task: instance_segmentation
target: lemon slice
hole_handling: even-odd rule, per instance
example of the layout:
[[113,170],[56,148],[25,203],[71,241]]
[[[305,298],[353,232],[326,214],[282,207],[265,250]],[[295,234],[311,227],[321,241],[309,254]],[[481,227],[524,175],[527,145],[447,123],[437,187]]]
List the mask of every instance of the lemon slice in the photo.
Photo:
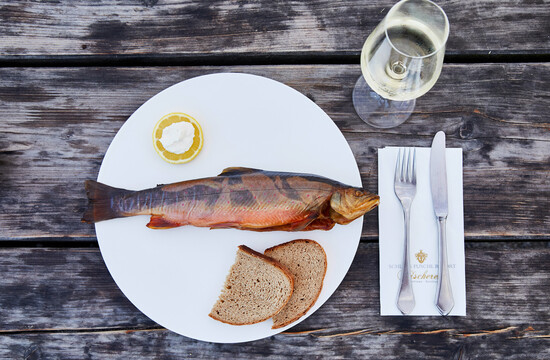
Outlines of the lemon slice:
[[[194,159],[198,155],[202,148],[203,144],[203,133],[200,124],[192,117],[183,113],[171,113],[162,117],[156,124],[153,131],[153,144],[156,151],[165,161],[175,164],[186,163]],[[186,122],[192,125],[194,129],[194,133],[191,146],[184,153],[176,153],[168,151],[163,145],[161,141],[164,129],[175,123],[179,123],[181,122]]]

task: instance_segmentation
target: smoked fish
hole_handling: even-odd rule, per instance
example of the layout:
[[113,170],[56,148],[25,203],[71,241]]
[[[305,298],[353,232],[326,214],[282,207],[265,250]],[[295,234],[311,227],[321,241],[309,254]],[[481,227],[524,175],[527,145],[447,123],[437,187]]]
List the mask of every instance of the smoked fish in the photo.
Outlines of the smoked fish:
[[116,218],[140,215],[152,215],[147,227],[155,229],[164,229],[187,225],[215,228],[232,228],[257,231],[292,231],[329,230],[336,224],[347,224],[379,205],[379,197],[361,188],[354,187],[320,176],[308,174],[266,171],[258,169],[232,167],[225,169],[219,176],[179,182],[139,191],[134,191],[116,188],[91,180],[85,182],[89,204],[82,220],[86,222],[96,222]]

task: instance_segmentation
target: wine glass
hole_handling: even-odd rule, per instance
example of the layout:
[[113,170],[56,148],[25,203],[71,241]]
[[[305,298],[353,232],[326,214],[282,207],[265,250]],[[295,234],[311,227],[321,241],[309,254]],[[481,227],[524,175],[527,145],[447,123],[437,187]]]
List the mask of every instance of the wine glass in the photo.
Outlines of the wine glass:
[[449,34],[449,23],[444,10],[430,0],[402,0],[391,8],[384,19],[367,38],[362,49],[361,58],[362,76],[358,79],[353,92],[353,103],[357,113],[363,121],[377,128],[391,128],[403,123],[414,110],[416,99],[430,90],[437,80],[442,70],[446,42]]

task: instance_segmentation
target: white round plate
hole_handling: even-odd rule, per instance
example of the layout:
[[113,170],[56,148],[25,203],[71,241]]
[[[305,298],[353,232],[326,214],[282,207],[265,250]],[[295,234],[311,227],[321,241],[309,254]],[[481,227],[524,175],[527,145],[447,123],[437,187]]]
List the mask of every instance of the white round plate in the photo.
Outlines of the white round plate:
[[[272,232],[262,233],[232,229],[213,230],[188,226],[165,230],[153,230],[146,227],[148,215],[104,221],[96,224],[96,232],[102,256],[115,282],[129,300],[150,319],[172,331],[197,340],[224,343],[244,342],[263,338],[279,333],[305,319],[320,307],[335,291],[348,271],[357,250],[362,228],[362,217],[345,226],[336,225],[331,231],[289,232]],[[192,78],[165,89],[142,105],[123,125],[108,148],[99,173],[98,181],[117,187],[138,190],[180,181],[218,175],[225,167],[238,166],[274,170],[317,174],[355,186],[361,186],[361,179],[355,159],[344,137],[331,119],[312,101],[297,91],[279,82],[259,76],[234,73],[221,73]],[[219,295],[239,245],[244,244],[259,252],[277,244],[300,238],[308,238],[319,242],[327,252],[328,266],[322,292],[312,309],[298,321],[284,328],[272,330],[272,319],[255,325],[233,326],[213,320],[208,315]],[[200,154],[189,163],[176,165],[164,162],[154,150],[152,140],[153,127],[162,116],[172,112],[182,112],[191,115],[201,124],[204,134],[204,145]]]

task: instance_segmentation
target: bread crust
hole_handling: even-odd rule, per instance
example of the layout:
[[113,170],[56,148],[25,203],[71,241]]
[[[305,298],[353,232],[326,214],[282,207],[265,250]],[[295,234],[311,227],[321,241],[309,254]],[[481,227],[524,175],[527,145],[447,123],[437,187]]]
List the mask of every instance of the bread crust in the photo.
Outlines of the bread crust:
[[281,324],[275,325],[272,326],[272,329],[276,329],[284,327],[294,322],[300,318],[308,312],[316,302],[322,290],[327,269],[328,265],[326,253],[321,245],[315,241],[310,239],[297,239],[281,244],[272,247],[265,250],[264,254],[268,256],[272,252],[280,248],[296,243],[312,243],[316,245],[322,252],[324,256],[325,264],[321,285],[317,293],[315,294],[314,299],[305,310],[299,313],[294,317]]
[[284,303],[277,311],[270,315],[262,319],[256,321],[244,323],[235,323],[229,322],[215,316],[211,313],[208,314],[208,316],[215,320],[231,325],[241,326],[242,325],[250,325],[262,322],[271,318],[281,311],[285,307],[292,296],[294,289],[294,279],[292,275],[287,268],[277,261],[265,255],[255,251],[245,245],[239,245],[238,249],[250,255],[258,258],[276,267],[282,271],[285,276],[289,279],[291,287],[290,293],[288,297]]

